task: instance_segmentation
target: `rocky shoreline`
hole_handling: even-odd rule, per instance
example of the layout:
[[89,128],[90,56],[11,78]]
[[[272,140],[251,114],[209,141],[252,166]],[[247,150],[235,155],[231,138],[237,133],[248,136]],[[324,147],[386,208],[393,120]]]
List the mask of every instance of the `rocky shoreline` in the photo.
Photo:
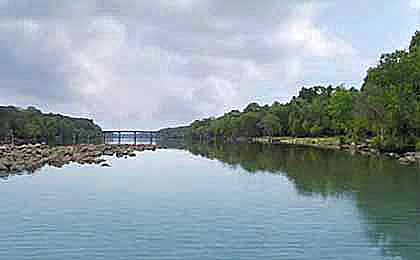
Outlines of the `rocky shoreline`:
[[308,146],[317,148],[339,150],[346,151],[355,154],[355,153],[367,156],[384,156],[391,159],[397,160],[399,163],[409,165],[416,165],[420,166],[420,152],[409,152],[401,154],[389,152],[387,153],[382,153],[377,149],[373,148],[369,143],[361,144],[340,144],[339,139],[334,137],[322,138],[299,138],[281,137],[276,138],[255,138],[251,141],[259,143],[282,144]]
[[369,156],[384,156],[388,158],[396,160],[400,163],[410,165],[408,164],[414,165],[418,164],[416,165],[420,166],[420,152],[409,152],[401,154],[391,152],[387,152],[383,153],[376,149],[366,144],[361,144],[357,145],[354,144],[350,145],[339,145],[338,149],[351,152]]
[[137,156],[136,152],[141,152],[147,150],[155,151],[161,147],[154,145],[107,145],[103,144],[99,145],[81,145],[61,146],[51,147],[47,145],[37,144],[28,144],[30,145],[11,146],[13,145],[0,146],[0,176],[5,176],[27,172],[32,173],[41,168],[48,165],[60,168],[70,163],[87,164],[95,164],[104,167],[110,167],[110,165],[103,156],[115,156],[119,158],[125,158]]

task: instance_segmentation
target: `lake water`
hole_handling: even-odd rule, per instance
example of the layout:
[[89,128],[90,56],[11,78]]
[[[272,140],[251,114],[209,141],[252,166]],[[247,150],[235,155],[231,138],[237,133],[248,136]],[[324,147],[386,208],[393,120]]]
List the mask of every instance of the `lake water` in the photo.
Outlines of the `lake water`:
[[61,169],[47,167],[32,175],[13,176],[0,181],[0,259],[12,260],[31,259],[47,260],[58,259],[210,259],[300,259],[304,260],[323,259],[346,259],[350,260],[387,259],[420,260],[420,169],[399,165],[392,161],[353,156],[348,153],[287,146],[240,145],[234,146],[208,146],[194,145],[185,150],[172,149],[141,153],[134,159],[111,159],[112,168],[71,165]]

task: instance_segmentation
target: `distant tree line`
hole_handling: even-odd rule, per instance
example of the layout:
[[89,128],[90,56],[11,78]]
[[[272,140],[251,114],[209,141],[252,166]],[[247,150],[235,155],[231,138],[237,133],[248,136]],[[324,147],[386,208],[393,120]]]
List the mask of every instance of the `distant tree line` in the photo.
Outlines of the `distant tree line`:
[[92,142],[102,134],[102,129],[90,119],[78,118],[74,118],[57,114],[45,114],[33,106],[25,109],[11,106],[0,106],[0,142],[9,142],[13,141],[22,143],[35,142],[62,143],[85,142]]
[[358,142],[369,139],[379,148],[385,151],[405,151],[420,147],[420,32],[416,32],[412,39],[408,50],[399,50],[389,54],[382,55],[377,66],[369,69],[360,90],[343,86],[319,86],[301,89],[297,97],[293,97],[290,102],[283,104],[276,102],[271,105],[260,106],[256,103],[251,103],[242,111],[235,110],[216,118],[209,118],[196,121],[190,125],[189,135],[195,139],[234,139],[240,137],[282,136],[306,137],[341,136],[344,141]]
[[188,133],[189,128],[188,126],[184,126],[182,127],[170,128],[166,128],[159,130],[159,134],[160,138],[169,139],[183,139]]

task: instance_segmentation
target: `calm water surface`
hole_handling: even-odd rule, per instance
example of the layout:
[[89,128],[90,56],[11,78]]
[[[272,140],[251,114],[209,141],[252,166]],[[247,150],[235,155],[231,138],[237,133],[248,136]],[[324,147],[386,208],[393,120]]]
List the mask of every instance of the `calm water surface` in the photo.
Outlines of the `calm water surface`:
[[70,165],[62,169],[45,168],[33,175],[14,176],[0,181],[0,259],[38,259],[42,260],[63,259],[258,259],[364,259],[389,259],[420,260],[420,169],[398,165],[392,161],[366,158],[339,152],[284,146],[241,145],[237,146],[193,146],[186,150],[167,150],[140,153],[136,159],[111,159],[112,168]]

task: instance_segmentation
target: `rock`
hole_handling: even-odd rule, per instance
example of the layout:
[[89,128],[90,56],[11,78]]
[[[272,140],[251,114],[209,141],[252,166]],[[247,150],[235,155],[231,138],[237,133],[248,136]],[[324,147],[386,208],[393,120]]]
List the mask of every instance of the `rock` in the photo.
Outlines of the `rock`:
[[22,162],[16,162],[12,164],[10,168],[10,171],[18,173],[23,171],[24,169]]
[[96,162],[94,161],[96,161],[94,157],[85,157],[87,158],[83,158],[82,161],[83,162],[88,164],[92,164]]
[[400,157],[402,158],[398,159],[399,162],[404,164],[408,164],[409,163],[405,157]]
[[11,161],[12,160],[7,160],[3,162],[3,165],[8,169],[6,170],[10,171],[13,164]]
[[145,150],[154,151],[156,150],[156,146],[149,146],[145,147]]
[[362,150],[369,149],[369,146],[366,144],[362,144],[355,146],[358,148],[356,149]]
[[400,157],[400,155],[396,153],[386,153],[385,156],[396,159],[399,159]]
[[72,159],[73,157],[69,155],[66,155],[62,158],[63,162],[68,162],[72,161]]
[[340,144],[340,149],[345,150],[347,150],[351,148],[351,146],[347,144],[342,144],[341,146]]
[[368,149],[369,153],[371,153],[373,155],[380,155],[380,152],[378,150],[371,148]]
[[93,156],[98,157],[102,156],[103,152],[102,154],[102,151],[95,151],[90,154]]
[[95,164],[99,164],[104,163],[107,161],[104,159],[96,159],[95,162]]
[[113,156],[115,155],[119,158],[123,157],[125,158],[137,156],[136,152],[146,150],[155,150],[159,148],[155,145],[140,145],[136,146],[124,145],[84,145],[51,147],[41,144],[33,144],[35,145],[7,146],[0,146],[0,172],[9,173],[32,172],[48,164],[49,165],[60,168],[65,165],[74,162],[81,164],[97,164],[103,167],[110,167],[106,160],[101,158],[104,155]]
[[50,160],[49,165],[59,168],[62,168],[64,165],[64,163],[59,161],[51,161]]
[[85,153],[91,151],[92,151],[92,147],[88,146],[82,146],[80,150],[81,153]]
[[403,155],[405,157],[415,157],[416,155],[416,153],[414,152],[408,152]]
[[112,156],[116,153],[114,151],[110,150],[105,150],[103,153],[103,155],[108,156]]
[[398,161],[405,164],[411,164],[416,162],[417,161],[415,157],[413,156],[403,156],[405,157],[401,157]]
[[7,167],[2,163],[4,162],[0,162],[0,172],[3,171],[8,171],[8,167]]

